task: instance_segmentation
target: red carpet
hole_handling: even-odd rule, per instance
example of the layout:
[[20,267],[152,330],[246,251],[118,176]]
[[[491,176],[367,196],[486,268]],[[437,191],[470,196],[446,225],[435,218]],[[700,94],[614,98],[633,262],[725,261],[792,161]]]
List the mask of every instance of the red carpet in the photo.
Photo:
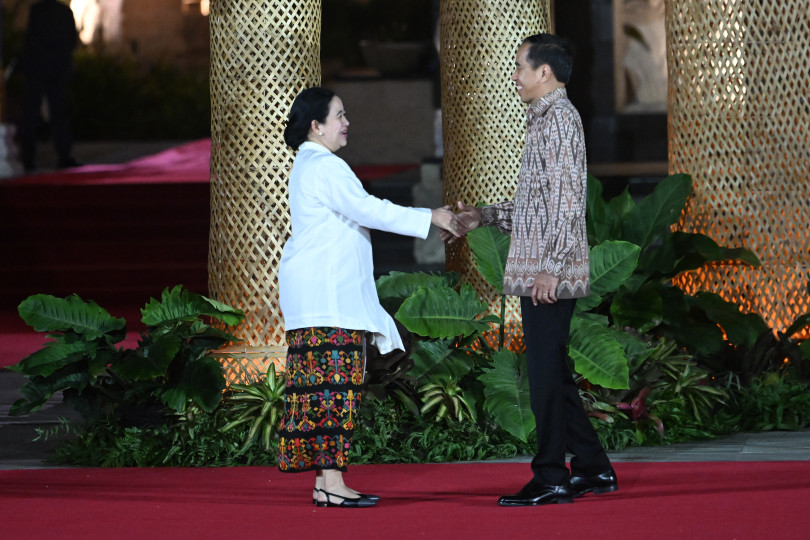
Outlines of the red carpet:
[[268,468],[180,469],[72,469],[0,471],[0,529],[4,538],[173,538],[372,538],[601,538],[776,539],[807,538],[810,525],[806,505],[810,497],[810,462],[722,462],[718,463],[617,463],[621,490],[612,494],[585,497],[572,504],[525,508],[502,508],[495,505],[498,495],[515,491],[526,480],[528,464],[373,465],[352,467],[346,478],[353,487],[382,495],[382,501],[373,509],[316,508],[309,503],[313,474],[283,474]]

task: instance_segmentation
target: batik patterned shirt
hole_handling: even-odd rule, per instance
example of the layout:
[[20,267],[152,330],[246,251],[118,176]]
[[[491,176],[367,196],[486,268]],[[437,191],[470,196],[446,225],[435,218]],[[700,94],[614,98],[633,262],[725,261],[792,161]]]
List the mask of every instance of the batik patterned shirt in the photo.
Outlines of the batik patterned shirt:
[[568,100],[565,88],[559,88],[547,94],[527,108],[527,133],[514,200],[482,208],[482,225],[496,227],[503,232],[511,235],[510,247],[505,270],[504,294],[529,297],[536,274],[545,273],[560,278],[555,295],[560,299],[585,297],[590,292],[586,213],[587,174],[584,135],[581,119],[573,104]]

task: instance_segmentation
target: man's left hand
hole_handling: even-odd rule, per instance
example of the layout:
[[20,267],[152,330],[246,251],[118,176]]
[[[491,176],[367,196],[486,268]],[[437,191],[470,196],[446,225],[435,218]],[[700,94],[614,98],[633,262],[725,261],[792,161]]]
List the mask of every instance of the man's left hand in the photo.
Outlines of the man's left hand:
[[545,273],[539,273],[535,277],[531,292],[531,298],[533,305],[537,305],[538,303],[549,304],[557,302],[556,293],[556,289],[559,282],[559,278]]

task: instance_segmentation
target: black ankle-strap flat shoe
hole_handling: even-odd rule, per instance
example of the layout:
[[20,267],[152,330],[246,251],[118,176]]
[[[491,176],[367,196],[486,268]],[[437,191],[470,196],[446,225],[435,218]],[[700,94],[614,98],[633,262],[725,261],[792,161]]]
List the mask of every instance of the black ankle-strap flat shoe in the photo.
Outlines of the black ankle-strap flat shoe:
[[[375,506],[377,501],[371,499],[363,496],[352,498],[342,496],[331,493],[321,489],[315,489],[326,496],[326,501],[317,500],[317,507],[331,507],[358,508],[371,507]],[[332,501],[332,498],[341,499],[341,502],[337,503]]]
[[[378,495],[372,494],[357,493],[360,498],[364,498],[372,501],[376,503],[382,498]],[[317,497],[317,492],[313,496],[313,505],[317,505],[318,502]],[[313,491],[315,492],[322,491],[317,488],[314,488]]]

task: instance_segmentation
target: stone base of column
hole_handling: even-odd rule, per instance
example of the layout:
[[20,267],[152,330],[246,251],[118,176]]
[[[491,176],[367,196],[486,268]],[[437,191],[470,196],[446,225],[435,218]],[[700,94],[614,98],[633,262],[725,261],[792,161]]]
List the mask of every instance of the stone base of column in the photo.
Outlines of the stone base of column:
[[287,346],[261,346],[228,345],[209,354],[222,364],[225,377],[228,385],[236,383],[241,384],[249,384],[264,379],[271,362],[275,364],[277,373],[283,372],[286,364]]

